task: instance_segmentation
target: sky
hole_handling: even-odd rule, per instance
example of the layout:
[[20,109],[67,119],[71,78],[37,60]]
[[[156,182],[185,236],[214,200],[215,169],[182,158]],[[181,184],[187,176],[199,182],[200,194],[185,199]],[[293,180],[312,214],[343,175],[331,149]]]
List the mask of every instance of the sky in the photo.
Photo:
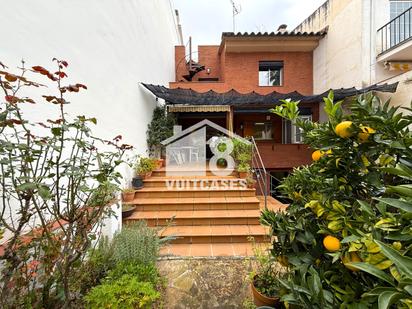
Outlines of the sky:
[[[276,31],[279,25],[284,24],[288,24],[288,30],[291,30],[323,4],[327,0],[234,0],[237,7],[240,7],[240,12],[235,18],[236,32],[269,32]],[[220,43],[221,33],[233,31],[232,7],[231,0],[172,0],[175,9],[178,9],[183,32],[184,41],[185,45],[188,41],[189,36],[192,36],[193,46],[202,45],[217,45]]]

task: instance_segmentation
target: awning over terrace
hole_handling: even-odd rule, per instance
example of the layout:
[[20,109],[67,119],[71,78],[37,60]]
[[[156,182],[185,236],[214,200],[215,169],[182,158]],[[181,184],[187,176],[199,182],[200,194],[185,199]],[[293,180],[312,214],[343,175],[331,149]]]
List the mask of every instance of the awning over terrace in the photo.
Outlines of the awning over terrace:
[[[192,105],[200,105],[204,106],[211,105],[227,105],[237,107],[254,106],[269,107],[279,103],[280,100],[285,99],[299,100],[303,103],[318,103],[323,101],[323,98],[327,96],[329,91],[316,95],[303,95],[297,92],[292,92],[284,94],[275,91],[266,95],[262,95],[255,92],[245,93],[240,93],[233,89],[224,93],[219,93],[212,90],[203,93],[195,91],[191,89],[184,89],[180,88],[172,89],[162,86],[142,83],[142,85],[156,96],[165,100],[169,104]],[[350,88],[333,89],[335,100],[341,100],[345,98],[374,91],[381,92],[388,92],[393,93],[396,91],[398,83],[391,84],[373,85],[359,90],[354,87]]]

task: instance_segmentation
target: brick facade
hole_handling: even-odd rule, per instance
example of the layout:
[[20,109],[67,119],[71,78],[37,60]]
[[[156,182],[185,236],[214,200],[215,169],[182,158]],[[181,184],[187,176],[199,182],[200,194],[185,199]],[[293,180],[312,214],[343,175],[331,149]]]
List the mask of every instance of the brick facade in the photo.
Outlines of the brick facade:
[[[284,93],[296,91],[308,95],[313,94],[313,56],[312,52],[290,52],[258,53],[226,53],[223,51],[219,56],[219,46],[199,46],[198,51],[198,62],[211,70],[209,75],[206,70],[199,73],[195,76],[191,82],[184,81],[182,75],[188,74],[183,60],[184,54],[184,46],[177,46],[175,59],[177,65],[176,69],[177,75],[176,81],[170,83],[170,88],[189,88],[201,92],[212,90],[219,92],[223,92],[234,89],[242,93],[254,91],[262,94],[266,94],[273,91]],[[283,86],[258,86],[259,61],[284,61],[283,82]],[[199,78],[219,78],[218,82],[209,82],[199,81]]]
[[[185,80],[182,76],[188,74],[185,64],[185,51],[184,46],[176,46],[176,80],[170,83],[170,88],[179,88],[192,89],[199,92],[206,92],[210,90],[218,92],[225,92],[233,89],[241,93],[246,93],[254,91],[260,94],[267,94],[274,91],[285,93],[296,91],[305,95],[313,95],[313,51],[259,52],[226,52],[224,44],[220,46],[198,46],[198,63],[205,66],[205,70],[196,74],[190,82]],[[239,113],[235,111],[233,125],[234,132],[243,136],[249,136],[253,134],[253,126],[255,122],[272,122],[273,139],[258,141],[257,144],[267,170],[291,170],[294,166],[311,163],[311,151],[306,144],[282,144],[282,120],[277,116],[269,112],[251,113]],[[259,61],[283,61],[283,82],[281,86],[259,86]],[[311,110],[313,120],[318,121],[319,117],[319,104],[301,104],[307,109]],[[198,117],[191,119],[180,119],[181,123],[186,127],[198,122]],[[225,116],[222,118],[210,120],[224,124]],[[204,78],[214,78],[218,81],[205,81]]]

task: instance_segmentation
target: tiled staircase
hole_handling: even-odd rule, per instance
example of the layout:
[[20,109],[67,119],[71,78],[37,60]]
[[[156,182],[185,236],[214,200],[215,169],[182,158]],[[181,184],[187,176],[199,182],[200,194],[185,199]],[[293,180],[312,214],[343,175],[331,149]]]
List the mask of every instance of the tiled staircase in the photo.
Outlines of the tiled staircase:
[[[136,191],[134,201],[129,203],[137,206],[133,214],[129,217],[124,219],[124,224],[136,220],[146,220],[150,227],[163,226],[167,227],[160,232],[162,236],[173,235],[177,237],[170,246],[166,247],[161,253],[166,254],[188,256],[241,256],[253,254],[249,237],[253,236],[255,242],[263,243],[268,241],[268,230],[259,223],[260,210],[262,203],[256,196],[255,190],[239,186],[231,188],[224,187],[223,181],[236,180],[236,176],[217,177],[212,175],[210,171],[204,177],[186,176],[166,176],[165,170],[161,169],[154,172],[151,178],[144,180],[144,188]],[[180,188],[181,181],[188,183],[191,187]],[[206,183],[213,187],[205,190]]]

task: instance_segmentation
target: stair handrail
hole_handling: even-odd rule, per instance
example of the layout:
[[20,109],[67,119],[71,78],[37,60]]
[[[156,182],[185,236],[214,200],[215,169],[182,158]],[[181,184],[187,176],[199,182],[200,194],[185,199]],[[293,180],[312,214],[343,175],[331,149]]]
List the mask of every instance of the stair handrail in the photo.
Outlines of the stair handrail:
[[[268,172],[265,167],[260,153],[255,140],[253,136],[249,138],[252,144],[252,165],[251,167],[256,175],[258,184],[261,192],[264,194],[264,200],[265,210],[267,207],[267,199],[268,195],[272,196],[272,192],[276,192],[272,188],[272,180],[276,180],[280,184],[280,180]],[[254,158],[256,162],[256,167],[253,166]],[[261,182],[260,184],[259,179],[262,179],[263,185],[263,189]],[[268,188],[267,180],[269,180],[270,187]]]
[[[254,137],[253,136],[250,138],[252,145],[252,165],[251,167],[256,175],[258,185],[259,185],[260,189],[264,196],[264,202],[265,210],[267,207],[267,198],[268,194],[267,177],[268,174],[265,167]],[[253,160],[257,161],[257,165],[258,166],[254,167]],[[261,179],[263,183],[263,189],[261,183],[258,181]]]

